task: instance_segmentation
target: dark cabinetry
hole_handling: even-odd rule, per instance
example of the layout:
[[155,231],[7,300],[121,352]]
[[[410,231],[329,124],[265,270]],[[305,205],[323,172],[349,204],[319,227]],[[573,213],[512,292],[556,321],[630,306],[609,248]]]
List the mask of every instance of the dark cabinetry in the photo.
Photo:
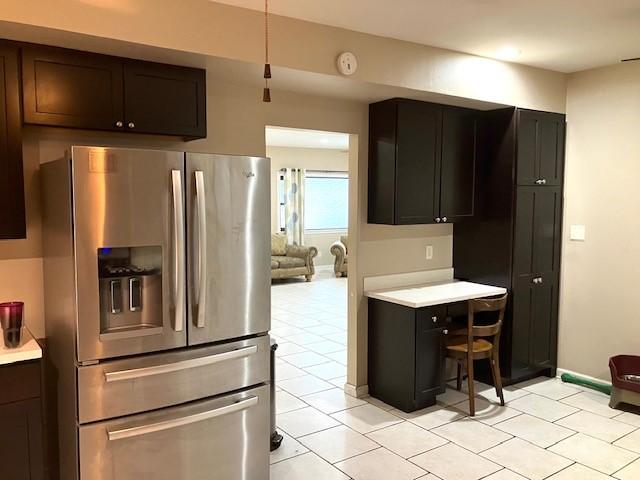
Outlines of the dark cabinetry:
[[557,186],[562,184],[564,161],[565,120],[564,115],[520,109],[517,113],[517,130],[518,134],[517,149],[517,185],[542,185]]
[[475,188],[477,113],[473,110],[403,99],[393,99],[370,105],[369,194],[368,221],[372,223],[391,224],[419,224],[449,222],[473,217],[475,205]]
[[369,314],[368,383],[370,393],[388,404],[407,412],[433,405],[437,394],[444,393],[444,331],[446,327],[446,309],[442,306],[415,309],[375,299],[369,299]]
[[40,480],[44,478],[44,469],[41,404],[40,395],[40,361],[0,366],[0,384],[3,388],[0,392],[0,478],[15,480]]
[[[479,144],[481,162],[477,187],[481,208],[472,223],[456,225],[454,231],[454,265],[456,278],[494,284],[508,288],[511,296],[506,312],[501,349],[501,370],[506,383],[512,383],[541,373],[554,374],[556,366],[560,258],[562,227],[562,191],[564,160],[564,116],[558,114],[514,109],[504,109],[485,113],[480,125]],[[489,380],[490,374],[487,370],[484,380]]]
[[191,138],[206,137],[206,91],[204,70],[138,61],[84,52],[41,46],[29,45],[24,47],[22,58],[24,105],[24,119],[26,123],[63,127],[173,135]]
[[125,104],[125,128],[145,133],[179,135],[187,137],[206,137],[206,114],[205,75],[203,70],[172,66],[154,63],[129,61],[124,64]]
[[0,239],[24,238],[26,234],[22,147],[19,78],[19,49],[12,44],[0,42]]
[[116,129],[116,123],[123,120],[123,87],[122,64],[118,58],[82,52],[39,46],[26,46],[22,54],[24,105],[24,122],[29,123],[65,127],[108,130]]

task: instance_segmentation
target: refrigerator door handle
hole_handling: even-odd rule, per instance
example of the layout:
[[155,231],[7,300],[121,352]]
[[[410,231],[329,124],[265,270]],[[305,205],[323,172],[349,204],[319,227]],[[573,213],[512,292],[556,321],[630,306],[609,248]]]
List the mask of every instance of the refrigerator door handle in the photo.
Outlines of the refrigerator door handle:
[[184,212],[182,186],[182,176],[180,170],[172,170],[172,181],[173,193],[172,191],[174,220],[173,225],[174,260],[173,271],[173,290],[175,311],[174,330],[178,332],[183,330],[184,326],[185,283],[184,274],[185,259],[184,228]]
[[206,195],[204,175],[203,171],[195,171],[195,184],[198,232],[197,265],[197,281],[195,282],[196,290],[197,313],[196,322],[196,327],[201,328],[205,327],[207,298],[207,227],[206,204]]
[[146,377],[175,372],[214,364],[225,361],[242,358],[254,355],[258,352],[258,347],[254,345],[249,346],[217,354],[160,365],[112,372],[105,372],[104,376],[106,383],[128,380],[134,380]]
[[192,415],[150,424],[127,428],[119,430],[107,431],[108,439],[112,441],[130,438],[179,427],[199,422],[245,410],[258,404],[258,396],[251,396],[251,397],[238,401],[226,406]]

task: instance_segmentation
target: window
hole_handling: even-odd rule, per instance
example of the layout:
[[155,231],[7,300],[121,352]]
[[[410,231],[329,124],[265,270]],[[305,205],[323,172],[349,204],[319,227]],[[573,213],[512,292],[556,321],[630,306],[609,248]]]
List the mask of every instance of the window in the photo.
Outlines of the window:
[[[305,231],[342,230],[348,230],[348,172],[313,171],[307,170],[305,182]],[[279,171],[277,189],[278,197],[278,227],[281,232],[285,232],[285,203],[286,199],[285,190],[285,176],[284,171]]]
[[277,188],[278,204],[278,227],[280,232],[285,232],[285,175],[283,170],[278,172]]
[[332,230],[347,230],[348,226],[348,174],[344,172],[331,172],[307,171],[305,183],[305,201],[304,205],[305,213],[305,231]]

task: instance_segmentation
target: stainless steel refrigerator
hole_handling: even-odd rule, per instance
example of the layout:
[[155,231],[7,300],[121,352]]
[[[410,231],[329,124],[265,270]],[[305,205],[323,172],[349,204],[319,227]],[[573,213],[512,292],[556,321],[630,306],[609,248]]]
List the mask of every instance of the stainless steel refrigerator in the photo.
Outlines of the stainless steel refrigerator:
[[41,171],[43,188],[45,309],[49,384],[47,401],[55,413],[46,422],[57,434],[61,480],[87,480],[196,480],[269,479],[269,402],[270,256],[269,159],[162,151],[87,147],[73,147],[66,158],[43,164]]

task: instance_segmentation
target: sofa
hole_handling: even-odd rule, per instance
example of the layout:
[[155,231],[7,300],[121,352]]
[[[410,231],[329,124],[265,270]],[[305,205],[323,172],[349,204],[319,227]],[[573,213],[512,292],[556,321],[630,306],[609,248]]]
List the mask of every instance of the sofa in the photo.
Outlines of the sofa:
[[304,276],[308,283],[312,278],[315,273],[313,258],[317,256],[318,251],[316,247],[301,246],[288,244],[284,235],[280,234],[272,234],[271,241],[271,279],[279,279],[290,278],[300,276]]
[[340,240],[333,243],[330,249],[335,258],[334,265],[334,272],[337,277],[347,276],[348,268],[348,235],[340,236]]

